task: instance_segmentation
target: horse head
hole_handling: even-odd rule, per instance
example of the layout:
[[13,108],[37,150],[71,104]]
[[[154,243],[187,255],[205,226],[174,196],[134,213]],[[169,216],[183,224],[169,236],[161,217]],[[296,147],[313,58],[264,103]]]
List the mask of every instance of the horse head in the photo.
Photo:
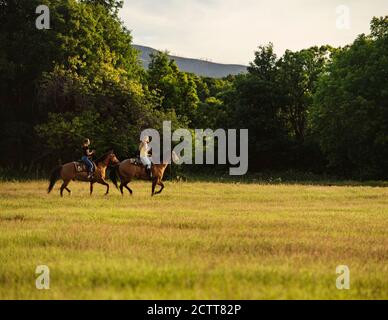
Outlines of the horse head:
[[115,165],[119,164],[120,162],[114,153],[114,152],[112,149],[109,153],[108,158],[108,165],[110,164],[114,166]]

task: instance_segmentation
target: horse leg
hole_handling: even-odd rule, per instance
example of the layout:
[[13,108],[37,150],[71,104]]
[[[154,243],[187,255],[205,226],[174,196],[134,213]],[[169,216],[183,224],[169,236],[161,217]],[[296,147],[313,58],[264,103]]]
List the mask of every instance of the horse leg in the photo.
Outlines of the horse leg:
[[121,194],[122,196],[123,194],[123,190],[124,184],[125,183],[121,182],[119,187]]
[[65,180],[67,181],[64,181],[60,188],[60,196],[63,197],[63,190],[66,189],[68,184],[69,184],[69,180]]
[[126,183],[124,186],[129,192],[131,196],[133,194],[133,190],[132,192],[131,188],[128,187]]
[[92,195],[93,191],[94,182],[90,182],[90,195]]
[[99,183],[105,186],[106,186],[106,191],[105,195],[108,195],[109,193],[109,185],[105,180],[101,179],[101,181],[98,181]]
[[69,197],[72,193],[72,192],[68,187],[65,187],[65,190],[69,193]]
[[164,188],[164,185],[162,181],[158,181],[157,184],[158,185],[162,186],[161,187],[161,189],[154,194],[160,194]]
[[155,188],[157,183],[157,178],[154,178],[152,181],[152,191],[151,196],[154,196],[155,192]]

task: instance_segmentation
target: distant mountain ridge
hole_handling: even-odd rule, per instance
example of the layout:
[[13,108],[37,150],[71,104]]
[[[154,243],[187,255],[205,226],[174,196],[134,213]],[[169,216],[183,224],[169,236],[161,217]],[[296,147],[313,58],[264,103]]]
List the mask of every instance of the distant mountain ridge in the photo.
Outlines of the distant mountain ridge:
[[[170,55],[171,59],[175,60],[180,70],[183,71],[193,73],[202,76],[216,78],[221,78],[225,77],[229,75],[235,75],[247,72],[247,67],[243,65],[233,64],[224,64],[211,62],[198,59],[186,58]],[[138,45],[134,45],[132,46],[141,52],[140,58],[144,67],[147,69],[150,61],[150,54],[159,50],[157,50],[150,47]]]

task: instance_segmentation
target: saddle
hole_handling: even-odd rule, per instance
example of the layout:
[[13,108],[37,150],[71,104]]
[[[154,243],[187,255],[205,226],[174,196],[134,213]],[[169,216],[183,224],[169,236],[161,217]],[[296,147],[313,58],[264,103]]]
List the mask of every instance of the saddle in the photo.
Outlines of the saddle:
[[140,159],[140,157],[136,157],[134,158],[130,158],[129,160],[131,164],[139,166],[143,166],[143,164]]
[[[86,164],[83,161],[79,160],[80,161],[75,161],[73,162],[75,169],[77,173],[85,172],[89,172],[88,171]],[[94,167],[94,162],[93,165]]]
[[[130,158],[129,160],[131,164],[144,167],[144,165],[141,160],[139,156],[138,156],[134,158]],[[151,162],[151,166],[153,165]]]

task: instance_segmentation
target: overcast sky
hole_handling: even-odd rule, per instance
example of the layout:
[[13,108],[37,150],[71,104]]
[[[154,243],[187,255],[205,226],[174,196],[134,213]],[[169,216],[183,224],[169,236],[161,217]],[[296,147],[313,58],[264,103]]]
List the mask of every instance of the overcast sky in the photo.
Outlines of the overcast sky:
[[[388,15],[388,0],[205,0],[124,0],[124,7],[121,11],[120,15],[125,24],[132,32],[134,43],[149,46],[161,50],[168,50],[172,54],[187,57],[208,59],[214,62],[248,64],[253,58],[253,53],[258,45],[273,42],[277,53],[282,54],[285,49],[298,50],[314,45],[328,44],[339,46],[351,43],[359,33],[369,33],[369,22],[373,16],[379,16]],[[346,12],[337,6],[344,5],[349,8],[350,16],[350,29],[337,28],[337,19],[342,27],[346,26],[346,21],[341,18],[346,17]]]

